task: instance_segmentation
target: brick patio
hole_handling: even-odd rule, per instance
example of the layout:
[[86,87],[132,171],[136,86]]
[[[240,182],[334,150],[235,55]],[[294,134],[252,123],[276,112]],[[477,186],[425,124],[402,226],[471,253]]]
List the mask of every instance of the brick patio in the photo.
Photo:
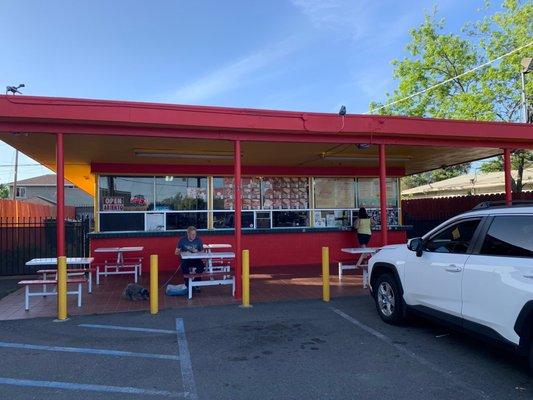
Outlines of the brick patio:
[[[268,269],[262,269],[251,275],[251,303],[301,299],[322,298],[322,282],[320,274],[320,267],[296,267],[289,273],[286,268]],[[76,296],[68,295],[68,311],[70,315],[84,315],[145,310],[149,310],[149,301],[129,301],[121,298],[122,292],[127,283],[131,282],[131,277],[119,275],[101,278],[101,285],[93,284],[93,293],[88,295],[86,285],[82,298],[82,308],[77,308],[76,303]],[[24,311],[24,289],[22,288],[0,300],[0,320],[20,319],[42,317],[54,317],[56,313],[56,296],[40,297],[30,297],[30,311]],[[160,288],[159,299],[160,309],[191,307],[199,307],[240,303],[231,296],[231,286],[210,286],[202,288],[202,293],[194,294],[192,300],[188,300],[185,296],[176,296],[172,297],[164,295],[164,288]],[[332,267],[330,284],[331,288],[331,297],[351,296],[363,293],[361,275],[345,274],[341,283]],[[144,287],[149,288],[149,273],[144,273],[140,282]],[[160,286],[170,278],[171,273],[160,273]],[[172,280],[172,284],[182,283],[182,276],[176,275]]]

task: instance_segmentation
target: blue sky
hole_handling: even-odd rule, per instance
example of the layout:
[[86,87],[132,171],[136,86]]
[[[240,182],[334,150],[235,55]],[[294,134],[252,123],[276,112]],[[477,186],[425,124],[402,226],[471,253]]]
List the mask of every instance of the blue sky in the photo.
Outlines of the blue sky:
[[[1,0],[0,5],[0,42],[3,48],[0,63],[0,86],[25,83],[24,94],[32,95],[131,100],[259,108],[335,112],[345,103],[349,113],[365,113],[371,100],[384,100],[386,92],[394,88],[391,60],[404,57],[410,29],[420,24],[426,14],[437,4],[440,16],[446,19],[446,31],[458,33],[465,22],[480,19],[488,11],[478,11],[484,5],[482,0],[397,1],[345,0],[278,0],[176,1],[71,0],[39,1]],[[12,181],[14,150],[0,141],[0,182]],[[21,155],[19,174],[20,179],[46,173],[46,168],[31,165],[34,161]]]

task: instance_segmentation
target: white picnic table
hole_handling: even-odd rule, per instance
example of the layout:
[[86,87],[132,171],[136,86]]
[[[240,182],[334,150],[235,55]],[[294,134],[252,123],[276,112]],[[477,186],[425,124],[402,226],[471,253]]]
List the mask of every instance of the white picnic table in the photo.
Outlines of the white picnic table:
[[[66,257],[67,271],[67,276],[74,276],[85,275],[85,272],[68,273],[68,266],[74,266],[76,265],[83,266],[83,269],[87,269],[88,277],[88,292],[92,294],[92,277],[90,269],[91,264],[95,259],[92,257]],[[51,267],[50,270],[54,269],[57,271],[57,258],[53,257],[54,258],[35,258],[25,263],[26,267],[32,267],[36,266],[41,267]],[[47,292],[45,283],[43,286],[43,293]],[[46,273],[44,273],[43,279],[46,280]],[[56,274],[56,280],[57,278],[57,273]]]
[[108,247],[98,248],[93,251],[95,253],[116,253],[117,255],[117,264],[121,266],[124,262],[124,253],[131,252],[140,252],[144,250],[145,249],[141,246],[132,246],[128,247]]
[[[57,258],[36,258],[29,261],[24,265],[28,266],[57,266]],[[85,265],[89,266],[95,259],[91,257],[67,257],[66,261],[67,265]]]
[[212,244],[204,244],[203,247],[205,249],[209,251],[209,250],[216,249],[223,249],[232,248],[231,244],[219,243],[214,243]]
[[181,259],[228,259],[235,258],[235,252],[195,252],[197,253],[191,252],[180,252]]
[[[204,244],[203,247],[208,253],[212,253],[219,254],[218,251],[213,252],[213,250],[228,249],[232,248],[231,244],[221,243],[213,243],[211,244]],[[217,260],[223,263],[223,260],[220,258],[208,258],[207,261],[207,268],[210,273],[216,270],[229,270],[229,265],[214,265],[213,260]]]
[[358,247],[354,248],[342,248],[341,251],[348,254],[359,255],[355,264],[347,264],[339,261],[338,272],[339,280],[342,280],[342,274],[343,270],[355,269],[354,270],[361,268],[363,271],[363,287],[366,288],[368,287],[368,259],[367,255],[372,255],[376,253],[380,248],[366,247]]
[[134,253],[144,251],[144,246],[127,246],[125,247],[107,247],[97,248],[92,251],[95,253],[112,253],[117,254],[115,264],[109,264],[106,260],[104,264],[104,271],[100,273],[100,267],[96,266],[96,272],[97,284],[99,284],[99,276],[133,274],[134,276],[135,283],[137,283],[138,278],[142,273],[142,258],[139,258],[131,264],[125,263],[124,253]]
[[[217,285],[232,285],[232,294],[235,295],[235,276],[231,276],[220,276],[220,279],[213,278],[212,276],[210,280],[202,281],[196,281],[192,278],[189,278],[188,291],[189,289],[188,298],[192,299],[192,293],[193,287]],[[205,252],[181,252],[180,255],[182,259],[187,260],[201,259],[202,260],[223,259],[235,259],[235,252],[211,252],[207,251]],[[218,277],[223,272],[229,272],[229,266],[222,271],[215,273]],[[214,273],[210,269],[209,272]]]

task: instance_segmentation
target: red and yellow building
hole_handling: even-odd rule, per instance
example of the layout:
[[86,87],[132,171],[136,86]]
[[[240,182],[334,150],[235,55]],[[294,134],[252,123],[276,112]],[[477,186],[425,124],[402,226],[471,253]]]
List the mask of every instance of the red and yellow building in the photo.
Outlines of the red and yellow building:
[[[340,248],[356,246],[355,235],[349,229],[358,207],[366,207],[378,224],[370,245],[405,242],[406,236],[401,219],[398,177],[502,154],[506,161],[506,194],[510,202],[510,154],[513,149],[533,148],[533,127],[526,124],[445,120],[369,115],[345,115],[129,102],[21,96],[0,96],[0,139],[55,171],[59,182],[65,178],[95,197],[95,231],[90,236],[91,248],[113,245],[143,245],[146,255],[159,253],[160,269],[174,269],[177,264],[174,249],[178,238],[189,224],[197,226],[205,241],[231,243],[239,255],[242,248],[250,249],[252,268],[279,265],[289,268],[299,265],[319,263],[321,246],[329,246],[333,258],[340,256]],[[58,217],[62,215],[62,185],[58,185]],[[59,243],[64,241],[63,230],[58,229]],[[63,256],[65,248],[60,245],[57,251]],[[239,275],[240,262],[237,258],[236,269]]]

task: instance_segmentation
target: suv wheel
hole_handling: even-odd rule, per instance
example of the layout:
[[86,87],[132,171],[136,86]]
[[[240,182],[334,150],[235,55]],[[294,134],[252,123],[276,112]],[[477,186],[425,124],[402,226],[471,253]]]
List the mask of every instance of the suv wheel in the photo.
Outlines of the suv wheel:
[[375,288],[375,302],[378,313],[382,320],[388,323],[395,324],[401,324],[405,319],[404,307],[399,286],[395,278],[388,274],[382,274],[377,280]]

